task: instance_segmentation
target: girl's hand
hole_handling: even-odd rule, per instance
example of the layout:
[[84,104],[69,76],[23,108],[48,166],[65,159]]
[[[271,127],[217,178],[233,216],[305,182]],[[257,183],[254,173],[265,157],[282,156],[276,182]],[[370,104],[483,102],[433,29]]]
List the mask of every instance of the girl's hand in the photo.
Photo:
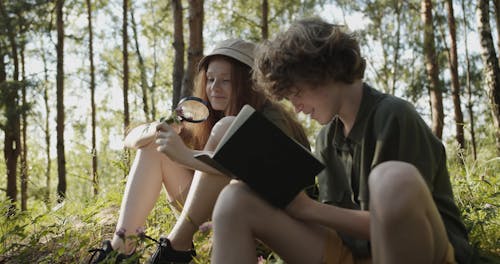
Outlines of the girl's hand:
[[176,125],[169,125],[163,122],[156,125],[156,138],[155,142],[158,146],[157,145],[157,150],[165,154],[174,161],[178,162],[184,160],[192,155],[191,150],[185,145],[183,141],[179,135],[182,129],[182,124]]

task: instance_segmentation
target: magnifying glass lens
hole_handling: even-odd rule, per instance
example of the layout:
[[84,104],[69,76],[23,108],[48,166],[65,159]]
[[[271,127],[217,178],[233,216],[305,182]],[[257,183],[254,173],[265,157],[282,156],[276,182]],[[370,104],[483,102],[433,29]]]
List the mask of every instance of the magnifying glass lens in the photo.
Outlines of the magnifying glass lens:
[[192,96],[186,97],[180,100],[172,116],[167,119],[162,118],[160,121],[169,123],[184,121],[195,123],[199,123],[204,121],[208,118],[209,114],[209,110],[206,102],[200,98]]
[[208,118],[209,112],[208,108],[203,102],[195,100],[185,100],[178,105],[178,115],[182,117],[184,121],[196,122],[200,122],[205,120]]

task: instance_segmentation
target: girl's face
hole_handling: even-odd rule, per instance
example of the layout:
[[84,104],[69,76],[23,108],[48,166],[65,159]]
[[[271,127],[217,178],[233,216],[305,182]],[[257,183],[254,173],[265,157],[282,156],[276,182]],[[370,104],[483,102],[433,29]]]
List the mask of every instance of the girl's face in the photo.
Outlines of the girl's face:
[[221,58],[214,58],[209,62],[206,73],[206,91],[208,99],[213,109],[219,111],[224,111],[228,108],[231,97],[232,90],[231,73],[231,65],[228,61]]
[[303,83],[293,85],[297,91],[286,97],[294,107],[296,112],[298,113],[302,112],[323,125],[331,121],[336,114],[338,114],[340,108],[339,95],[339,89],[325,85],[312,86],[311,84]]

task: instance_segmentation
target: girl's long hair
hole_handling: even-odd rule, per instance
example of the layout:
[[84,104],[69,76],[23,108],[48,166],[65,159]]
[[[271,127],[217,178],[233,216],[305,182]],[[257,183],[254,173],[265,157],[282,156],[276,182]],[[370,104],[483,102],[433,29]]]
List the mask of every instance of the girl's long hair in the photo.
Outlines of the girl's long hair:
[[[195,89],[193,95],[199,97],[208,102],[209,108],[209,116],[207,120],[201,123],[186,123],[182,133],[186,143],[194,149],[202,150],[205,145],[209,137],[211,131],[216,122],[225,116],[235,116],[246,103],[258,110],[260,110],[267,101],[267,97],[262,89],[254,89],[252,79],[251,68],[247,65],[240,62],[232,58],[222,55],[216,55],[208,59],[201,67],[195,79]],[[216,111],[210,105],[206,91],[206,85],[207,81],[206,74],[209,62],[215,59],[221,59],[225,60],[231,64],[231,85],[232,89],[231,96],[226,111]]]

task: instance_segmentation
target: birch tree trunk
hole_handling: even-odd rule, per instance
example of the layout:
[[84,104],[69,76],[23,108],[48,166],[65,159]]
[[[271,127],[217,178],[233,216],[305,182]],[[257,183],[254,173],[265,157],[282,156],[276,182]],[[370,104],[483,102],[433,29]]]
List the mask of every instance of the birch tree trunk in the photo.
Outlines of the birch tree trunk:
[[498,59],[497,59],[492,37],[489,19],[489,0],[478,0],[477,21],[481,44],[481,56],[483,60],[484,66],[485,81],[486,83],[492,116],[495,131],[496,147],[499,154],[500,152],[500,73]]
[[[493,0],[495,13],[496,28],[497,34],[497,38],[499,41],[497,41],[497,51],[500,53],[500,0]],[[500,54],[498,55],[500,56]],[[500,58],[499,59],[500,61]]]

